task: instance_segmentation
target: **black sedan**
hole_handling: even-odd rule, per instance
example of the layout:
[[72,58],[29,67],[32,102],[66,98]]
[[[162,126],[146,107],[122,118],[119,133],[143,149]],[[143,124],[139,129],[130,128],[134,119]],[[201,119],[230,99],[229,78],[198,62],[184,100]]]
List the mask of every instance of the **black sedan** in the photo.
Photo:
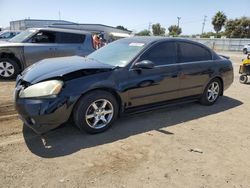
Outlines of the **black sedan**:
[[39,62],[26,69],[22,74],[18,76],[15,91],[15,106],[23,122],[39,134],[46,132],[56,127],[72,118],[80,130],[90,133],[98,133],[108,129],[118,116],[125,113],[136,113],[161,107],[175,103],[199,100],[201,104],[208,105],[213,105],[222,94],[223,96],[223,91],[229,87],[233,81],[233,67],[231,61],[224,57],[218,55],[213,51],[202,44],[183,39],[152,37],[135,37],[116,41],[92,53],[86,58],[76,56],[70,57],[46,59]]

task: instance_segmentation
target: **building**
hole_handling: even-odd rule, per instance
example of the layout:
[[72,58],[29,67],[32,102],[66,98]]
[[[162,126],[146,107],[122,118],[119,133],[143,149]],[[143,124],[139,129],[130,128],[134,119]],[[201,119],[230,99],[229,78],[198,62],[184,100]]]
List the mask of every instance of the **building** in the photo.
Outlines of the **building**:
[[25,30],[29,28],[37,28],[50,27],[55,28],[74,29],[79,30],[88,31],[92,33],[97,33],[102,35],[102,37],[108,41],[120,38],[130,37],[132,32],[133,31],[118,29],[114,27],[101,24],[78,24],[76,23],[63,20],[50,20],[30,19],[25,19],[23,20],[11,21],[10,24],[10,30]]
[[104,39],[108,40],[111,38],[117,39],[120,38],[130,37],[132,32],[133,31],[127,30],[122,30],[114,27],[101,24],[84,24],[68,23],[66,24],[56,23],[51,25],[48,27],[59,28],[64,28],[81,30],[88,31],[92,33],[96,33],[103,34]]
[[24,30],[30,28],[37,27],[35,28],[48,27],[49,25],[56,24],[73,24],[73,22],[66,21],[62,20],[48,20],[32,19],[24,19],[22,20],[11,21],[10,24],[10,30]]

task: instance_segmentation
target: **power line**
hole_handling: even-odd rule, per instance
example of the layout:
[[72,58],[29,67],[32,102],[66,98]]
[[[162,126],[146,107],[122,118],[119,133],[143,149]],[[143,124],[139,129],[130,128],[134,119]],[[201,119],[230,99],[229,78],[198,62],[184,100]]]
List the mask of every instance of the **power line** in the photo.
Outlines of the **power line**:
[[182,25],[185,24],[189,24],[196,23],[200,22],[199,23],[204,20],[202,19],[198,19],[200,20],[192,20],[183,22],[182,20]]
[[205,24],[207,20],[206,21],[207,17],[205,14],[202,25],[202,33],[201,34],[205,33],[204,32]]

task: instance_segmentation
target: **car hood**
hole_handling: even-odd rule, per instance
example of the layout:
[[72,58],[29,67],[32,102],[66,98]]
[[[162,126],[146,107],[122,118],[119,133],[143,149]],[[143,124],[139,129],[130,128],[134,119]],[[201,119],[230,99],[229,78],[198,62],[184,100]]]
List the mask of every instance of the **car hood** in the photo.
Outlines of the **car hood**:
[[82,57],[78,56],[70,56],[72,57],[67,57],[55,58],[45,59],[38,62],[27,68],[22,72],[21,77],[22,80],[28,82],[32,84],[45,80],[62,77],[60,78],[65,80],[65,76],[70,74],[71,79],[78,76],[84,76],[84,74],[88,75],[90,74],[94,74],[100,72],[100,70],[104,70],[106,71],[111,70],[115,67],[114,66],[106,64],[101,63],[95,60]]

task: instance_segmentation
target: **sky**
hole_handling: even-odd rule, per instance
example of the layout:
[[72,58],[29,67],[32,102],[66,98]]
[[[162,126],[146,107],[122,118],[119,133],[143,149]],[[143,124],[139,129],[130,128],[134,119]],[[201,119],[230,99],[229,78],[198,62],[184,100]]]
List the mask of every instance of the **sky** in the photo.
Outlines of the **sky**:
[[34,19],[59,19],[59,11],[61,16],[61,19],[78,23],[95,23],[113,26],[122,25],[131,30],[137,32],[144,29],[148,29],[149,23],[160,23],[163,27],[168,28],[170,25],[177,24],[177,17],[181,17],[180,24],[183,34],[197,34],[201,33],[203,19],[206,14],[207,18],[204,30],[205,32],[212,31],[211,19],[217,11],[222,11],[226,14],[228,18],[233,18],[245,16],[250,17],[250,13],[249,9],[250,5],[250,0],[171,0],[173,1],[165,0],[94,0],[41,0],[0,0],[0,27],[8,27],[10,21],[18,20],[27,18]]

